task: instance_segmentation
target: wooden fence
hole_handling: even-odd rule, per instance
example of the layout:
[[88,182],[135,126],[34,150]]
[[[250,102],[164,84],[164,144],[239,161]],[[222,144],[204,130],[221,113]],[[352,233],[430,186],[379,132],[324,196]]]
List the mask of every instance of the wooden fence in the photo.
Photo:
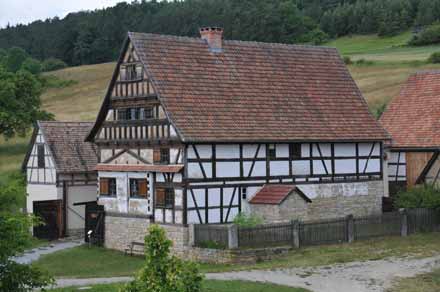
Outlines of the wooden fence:
[[194,241],[194,246],[220,248],[259,248],[291,245],[296,247],[347,242],[385,236],[404,236],[415,233],[424,232],[440,231],[440,211],[425,209],[412,209],[401,212],[392,212],[374,216],[358,217],[349,216],[342,218],[309,222],[294,221],[281,223],[267,224],[251,227],[241,227],[233,225],[193,225]]

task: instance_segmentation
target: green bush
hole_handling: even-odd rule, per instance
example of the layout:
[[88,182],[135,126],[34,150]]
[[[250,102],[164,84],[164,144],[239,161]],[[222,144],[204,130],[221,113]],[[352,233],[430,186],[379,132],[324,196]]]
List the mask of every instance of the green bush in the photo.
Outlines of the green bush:
[[374,63],[373,61],[367,60],[362,58],[358,60],[354,63],[357,65],[361,65],[359,66],[365,65],[363,66],[373,65]]
[[127,284],[122,290],[126,292],[200,292],[203,278],[200,274],[197,267],[194,263],[184,261],[174,256],[169,255],[172,244],[171,240],[167,239],[163,229],[156,225],[152,225],[149,229],[149,233],[145,238],[145,247],[146,261],[144,266],[133,281]]
[[69,80],[61,79],[56,76],[52,75],[44,75],[39,77],[42,83],[44,88],[64,88],[68,87],[72,85],[78,84],[78,81],[76,80]]
[[24,70],[25,70],[35,75],[37,75],[41,73],[42,71],[42,66],[41,62],[35,59],[29,57],[28,59],[27,57],[21,65],[21,69]]
[[422,46],[427,45],[436,44],[440,43],[440,24],[437,24],[430,26],[419,33],[414,35],[407,44],[414,46]]
[[420,186],[416,186],[405,191],[398,192],[395,203],[397,208],[429,208],[440,209],[440,189],[430,184]]
[[346,65],[351,65],[353,62],[349,56],[345,56],[344,55],[343,60]]
[[240,213],[234,218],[233,223],[239,226],[244,227],[255,227],[255,226],[263,224],[263,222],[264,222],[262,218],[256,215],[252,214]]
[[435,64],[440,63],[440,52],[436,52],[432,53],[428,59],[428,62],[431,63]]
[[200,242],[199,246],[203,248],[214,249],[227,249],[225,248],[227,247],[222,244],[221,243],[210,240],[206,240],[208,241],[204,241]]
[[63,61],[59,59],[53,58],[49,58],[45,60],[44,60],[42,64],[42,70],[45,72],[57,70],[67,67],[67,64]]

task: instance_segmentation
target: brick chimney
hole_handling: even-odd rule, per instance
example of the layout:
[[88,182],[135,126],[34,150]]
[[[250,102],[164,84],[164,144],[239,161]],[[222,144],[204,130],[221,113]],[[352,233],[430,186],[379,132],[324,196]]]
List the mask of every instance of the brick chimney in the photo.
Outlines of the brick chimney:
[[203,27],[201,28],[200,29],[200,34],[202,39],[206,41],[208,45],[211,52],[217,52],[217,53],[222,51],[222,42],[223,28],[219,27]]

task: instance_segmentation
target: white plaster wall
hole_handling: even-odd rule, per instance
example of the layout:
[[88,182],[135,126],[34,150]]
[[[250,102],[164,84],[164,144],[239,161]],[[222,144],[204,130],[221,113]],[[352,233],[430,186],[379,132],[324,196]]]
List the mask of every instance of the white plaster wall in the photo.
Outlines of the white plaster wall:
[[93,201],[97,200],[97,194],[96,185],[87,185],[85,186],[71,186],[67,188],[67,202],[68,207],[67,214],[67,229],[79,229],[84,228],[85,220],[85,205],[78,206],[74,206],[74,203]]
[[27,195],[26,200],[26,207],[28,213],[33,213],[33,202],[36,201],[59,200],[63,199],[62,192],[62,188],[55,185],[33,184],[28,184],[26,188]]
[[406,163],[406,153],[404,152],[400,152],[400,162],[399,159],[399,152],[389,152],[387,153],[388,159],[387,163],[388,167],[387,171],[388,173],[389,179],[395,181],[396,179],[395,177],[397,169],[398,171],[398,175],[404,177],[398,177],[397,180],[401,181],[405,181],[406,179],[406,165],[398,165],[400,166],[394,165],[390,165],[390,163],[397,163],[399,160],[399,163]]
[[[99,177],[110,178],[116,178],[116,198],[112,197],[99,196],[98,203],[104,206],[105,211],[125,213],[138,213],[147,215],[152,213],[153,199],[153,183],[151,177],[152,177],[149,173],[131,172],[98,172]],[[149,189],[149,198],[147,199],[129,198],[129,178],[143,178],[148,179]]]

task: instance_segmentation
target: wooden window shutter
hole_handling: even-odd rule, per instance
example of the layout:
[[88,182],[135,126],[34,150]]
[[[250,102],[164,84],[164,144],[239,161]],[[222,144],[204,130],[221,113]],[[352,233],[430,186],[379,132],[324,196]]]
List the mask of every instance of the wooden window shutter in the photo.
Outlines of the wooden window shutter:
[[100,181],[100,194],[108,195],[109,193],[109,180],[107,179],[101,178]]
[[147,189],[147,181],[145,180],[140,180],[138,181],[139,191],[139,196],[146,197],[147,197],[148,190]]
[[164,206],[165,204],[165,193],[166,193],[164,188],[157,188],[156,191],[156,205],[159,206]]
[[153,162],[156,163],[160,163],[161,161],[161,152],[160,148],[155,148],[153,151]]

